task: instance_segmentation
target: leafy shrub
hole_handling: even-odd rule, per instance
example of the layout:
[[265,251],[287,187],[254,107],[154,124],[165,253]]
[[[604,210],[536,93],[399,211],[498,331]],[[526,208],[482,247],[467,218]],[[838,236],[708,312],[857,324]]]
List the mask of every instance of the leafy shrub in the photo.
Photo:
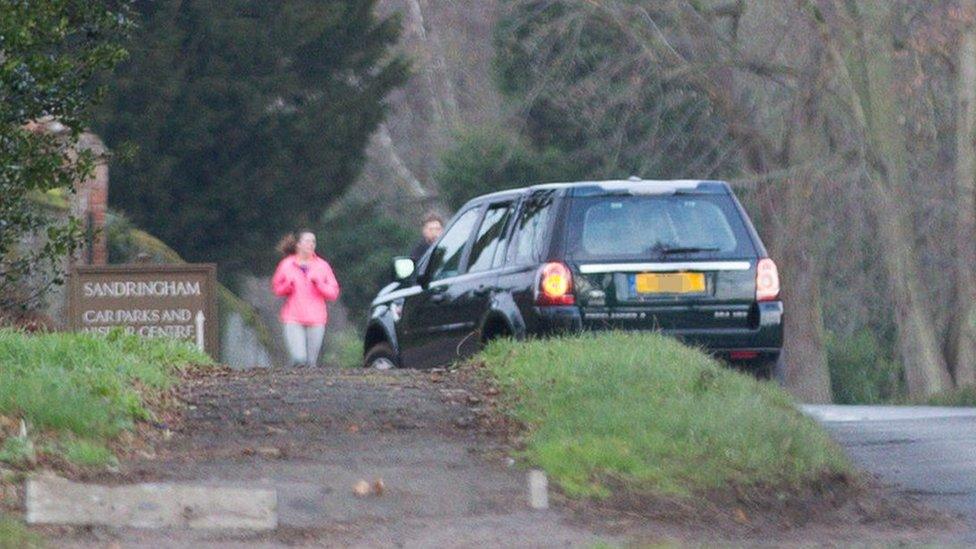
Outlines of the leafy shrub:
[[363,338],[355,329],[348,329],[342,331],[331,333],[327,331],[324,351],[321,363],[328,366],[337,366],[343,368],[353,368],[362,366],[363,360]]
[[875,404],[900,399],[904,394],[903,371],[900,365],[887,357],[873,334],[865,329],[848,336],[839,336],[830,332],[826,340],[828,363],[834,400],[837,404]]
[[480,127],[458,136],[457,145],[442,156],[442,166],[436,177],[439,186],[450,206],[456,209],[475,196],[506,189],[569,178],[572,171],[555,152],[537,153],[522,140],[501,129],[489,127]]
[[931,396],[923,402],[926,404],[936,406],[976,407],[976,384],[962,387],[945,391]]
[[315,230],[318,235],[318,253],[329,261],[341,286],[341,300],[348,310],[352,321],[361,322],[365,320],[369,304],[379,289],[392,281],[392,257],[399,255],[408,255],[415,236],[414,230],[408,229],[383,214],[374,203],[347,202],[330,211]]

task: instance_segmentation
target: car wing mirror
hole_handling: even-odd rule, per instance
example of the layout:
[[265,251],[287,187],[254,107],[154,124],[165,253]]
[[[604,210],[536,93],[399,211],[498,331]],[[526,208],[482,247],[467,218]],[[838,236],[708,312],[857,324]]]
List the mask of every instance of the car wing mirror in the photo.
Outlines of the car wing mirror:
[[411,258],[405,257],[396,257],[393,261],[393,268],[395,280],[398,282],[404,282],[410,280],[414,275],[416,270],[416,266]]

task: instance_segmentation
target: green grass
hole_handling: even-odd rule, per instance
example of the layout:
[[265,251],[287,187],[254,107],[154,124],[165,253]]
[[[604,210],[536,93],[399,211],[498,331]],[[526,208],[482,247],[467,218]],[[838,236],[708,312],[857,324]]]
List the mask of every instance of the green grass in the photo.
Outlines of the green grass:
[[8,329],[0,329],[0,362],[3,366],[3,374],[0,378],[0,414],[26,420],[32,436],[38,431],[52,433],[69,442],[59,445],[70,459],[75,458],[87,463],[103,461],[105,444],[138,421],[152,419],[150,403],[176,382],[179,370],[193,364],[210,364],[211,359],[186,343],[167,339],[142,339],[117,332],[105,337],[81,334],[59,333],[32,335]]
[[26,549],[39,548],[43,546],[41,539],[38,535],[29,531],[23,523],[8,516],[0,514],[0,549]]
[[0,447],[0,461],[15,466],[26,467],[35,461],[36,455],[32,441],[28,437],[10,436],[5,439]]
[[637,494],[688,497],[730,485],[798,487],[821,478],[825,474],[849,474],[851,469],[846,457],[815,422],[797,412],[790,397],[772,383],[759,381],[722,366],[701,352],[658,334],[608,333],[571,338],[517,342],[503,340],[492,343],[476,360],[484,361],[487,371],[502,390],[504,410],[527,427],[524,459],[545,470],[567,495],[578,497],[607,497],[618,486]]
[[83,439],[68,439],[60,444],[59,453],[72,463],[82,466],[89,467],[98,467],[110,465],[116,465],[118,461],[114,454],[104,445]]
[[929,397],[922,403],[934,406],[976,407],[976,385],[972,385],[949,390]]

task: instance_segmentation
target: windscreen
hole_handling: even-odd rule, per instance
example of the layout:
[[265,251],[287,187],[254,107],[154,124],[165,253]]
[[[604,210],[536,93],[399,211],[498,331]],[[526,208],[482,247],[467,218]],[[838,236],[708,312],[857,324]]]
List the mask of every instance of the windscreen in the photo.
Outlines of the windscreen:
[[755,251],[739,212],[728,195],[702,194],[698,195],[618,195],[577,197],[572,199],[567,230],[567,256],[577,260],[653,260],[721,258],[742,258],[754,256]]

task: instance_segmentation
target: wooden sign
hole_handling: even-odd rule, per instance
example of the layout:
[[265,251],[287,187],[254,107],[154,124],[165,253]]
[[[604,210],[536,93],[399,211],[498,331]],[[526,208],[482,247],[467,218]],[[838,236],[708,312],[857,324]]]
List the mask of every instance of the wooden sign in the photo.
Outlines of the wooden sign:
[[74,266],[69,276],[69,328],[75,331],[106,334],[114,328],[145,337],[167,337],[190,341],[217,360],[219,352],[219,330],[216,303],[216,266],[212,264],[129,264],[105,266]]

